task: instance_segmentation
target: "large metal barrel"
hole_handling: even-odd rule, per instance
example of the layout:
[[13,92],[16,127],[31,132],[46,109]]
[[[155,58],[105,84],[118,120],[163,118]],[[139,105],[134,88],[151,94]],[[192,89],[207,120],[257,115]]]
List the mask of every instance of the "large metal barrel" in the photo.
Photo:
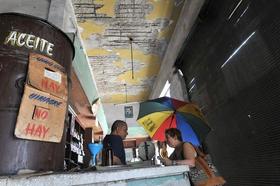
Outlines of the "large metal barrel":
[[[15,13],[5,13],[0,15],[0,128],[0,175],[15,174],[20,170],[28,169],[38,171],[58,171],[63,170],[64,164],[65,133],[60,143],[56,143],[28,140],[16,138],[14,134],[17,117],[22,97],[28,69],[29,54],[33,52],[44,55],[52,54],[48,56],[57,62],[65,68],[68,77],[70,77],[71,69],[71,63],[74,56],[74,48],[72,43],[65,33],[60,30],[46,21],[32,16]],[[45,46],[41,48],[30,47],[31,43],[23,45],[21,43],[13,45],[4,44],[12,30],[18,33],[25,33],[25,36],[33,35],[31,38],[37,37],[45,39]],[[46,41],[53,44],[47,47]],[[26,42],[26,39],[21,38],[21,42]]]

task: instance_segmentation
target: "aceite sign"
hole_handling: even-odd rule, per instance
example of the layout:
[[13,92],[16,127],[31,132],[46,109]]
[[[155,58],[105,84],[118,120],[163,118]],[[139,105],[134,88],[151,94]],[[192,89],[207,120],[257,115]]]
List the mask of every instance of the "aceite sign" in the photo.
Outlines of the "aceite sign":
[[23,47],[34,50],[38,50],[43,53],[45,53],[49,56],[52,56],[53,54],[53,50],[54,44],[50,42],[45,39],[41,38],[31,34],[16,32],[18,31],[10,31],[9,35],[5,38],[4,44],[7,45],[15,46],[19,47]]

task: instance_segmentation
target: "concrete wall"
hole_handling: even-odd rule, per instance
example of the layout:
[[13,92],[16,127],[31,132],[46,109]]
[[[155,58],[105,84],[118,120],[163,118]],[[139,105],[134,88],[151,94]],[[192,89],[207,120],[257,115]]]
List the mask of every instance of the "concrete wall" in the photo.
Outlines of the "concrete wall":
[[74,11],[72,7],[71,0],[0,0],[0,13],[13,12],[21,13],[30,15],[38,17],[47,20],[62,30],[67,33],[75,33],[76,31],[77,26],[75,24],[75,18]]
[[9,12],[15,12],[27,14],[31,15],[45,19],[47,18],[49,14],[49,10],[51,1],[49,0],[8,0],[10,1],[4,0],[0,0],[0,4],[1,4],[0,8],[0,12],[2,13]]
[[174,74],[173,75],[174,70],[173,66],[180,51],[195,21],[204,2],[204,0],[187,0],[185,2],[176,25],[174,32],[167,48],[167,51],[164,56],[162,61],[160,70],[156,80],[153,86],[152,93],[151,91],[150,98],[158,98],[167,80],[172,81]]
[[186,85],[182,75],[177,71],[175,74],[174,72],[172,76],[169,80],[170,84],[170,97],[180,100],[184,101],[188,101],[188,97],[187,92]]

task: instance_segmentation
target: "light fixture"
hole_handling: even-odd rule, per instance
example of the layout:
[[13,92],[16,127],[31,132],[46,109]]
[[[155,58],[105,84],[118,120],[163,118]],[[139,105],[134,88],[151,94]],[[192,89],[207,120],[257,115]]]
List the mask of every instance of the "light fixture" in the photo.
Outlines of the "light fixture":
[[95,100],[94,98],[94,102],[93,100],[91,107],[91,110],[93,114],[94,117],[95,115],[96,117],[97,113],[99,106],[99,102],[100,98],[98,96]]

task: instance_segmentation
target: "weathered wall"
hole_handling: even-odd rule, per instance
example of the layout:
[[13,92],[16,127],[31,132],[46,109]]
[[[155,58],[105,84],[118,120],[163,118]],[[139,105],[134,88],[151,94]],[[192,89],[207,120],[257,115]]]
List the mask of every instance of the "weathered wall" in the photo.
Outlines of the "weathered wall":
[[74,22],[74,12],[70,0],[16,0],[0,0],[0,13],[10,12],[14,12],[26,14],[38,17],[46,20],[53,24],[67,33],[75,33],[76,30]]
[[27,14],[31,15],[45,19],[47,18],[49,14],[49,10],[51,1],[49,0],[39,0],[41,1],[35,0],[8,0],[10,1],[4,0],[0,0],[0,4],[1,4],[0,8],[0,12],[2,13],[7,12],[15,12]]
[[189,0],[187,1],[186,1],[181,11],[181,13],[176,25],[176,27],[167,48],[167,52],[165,54],[161,63],[161,66],[156,80],[153,86],[152,91],[150,95],[150,98],[157,98],[160,94],[167,80],[172,81],[173,77],[173,70],[174,72],[173,66],[175,62],[180,50],[192,27],[204,2],[204,0]]
[[188,96],[186,87],[185,82],[185,81],[182,75],[177,71],[176,73],[173,73],[172,77],[169,79],[170,83],[170,97],[180,100],[184,101],[188,101]]

